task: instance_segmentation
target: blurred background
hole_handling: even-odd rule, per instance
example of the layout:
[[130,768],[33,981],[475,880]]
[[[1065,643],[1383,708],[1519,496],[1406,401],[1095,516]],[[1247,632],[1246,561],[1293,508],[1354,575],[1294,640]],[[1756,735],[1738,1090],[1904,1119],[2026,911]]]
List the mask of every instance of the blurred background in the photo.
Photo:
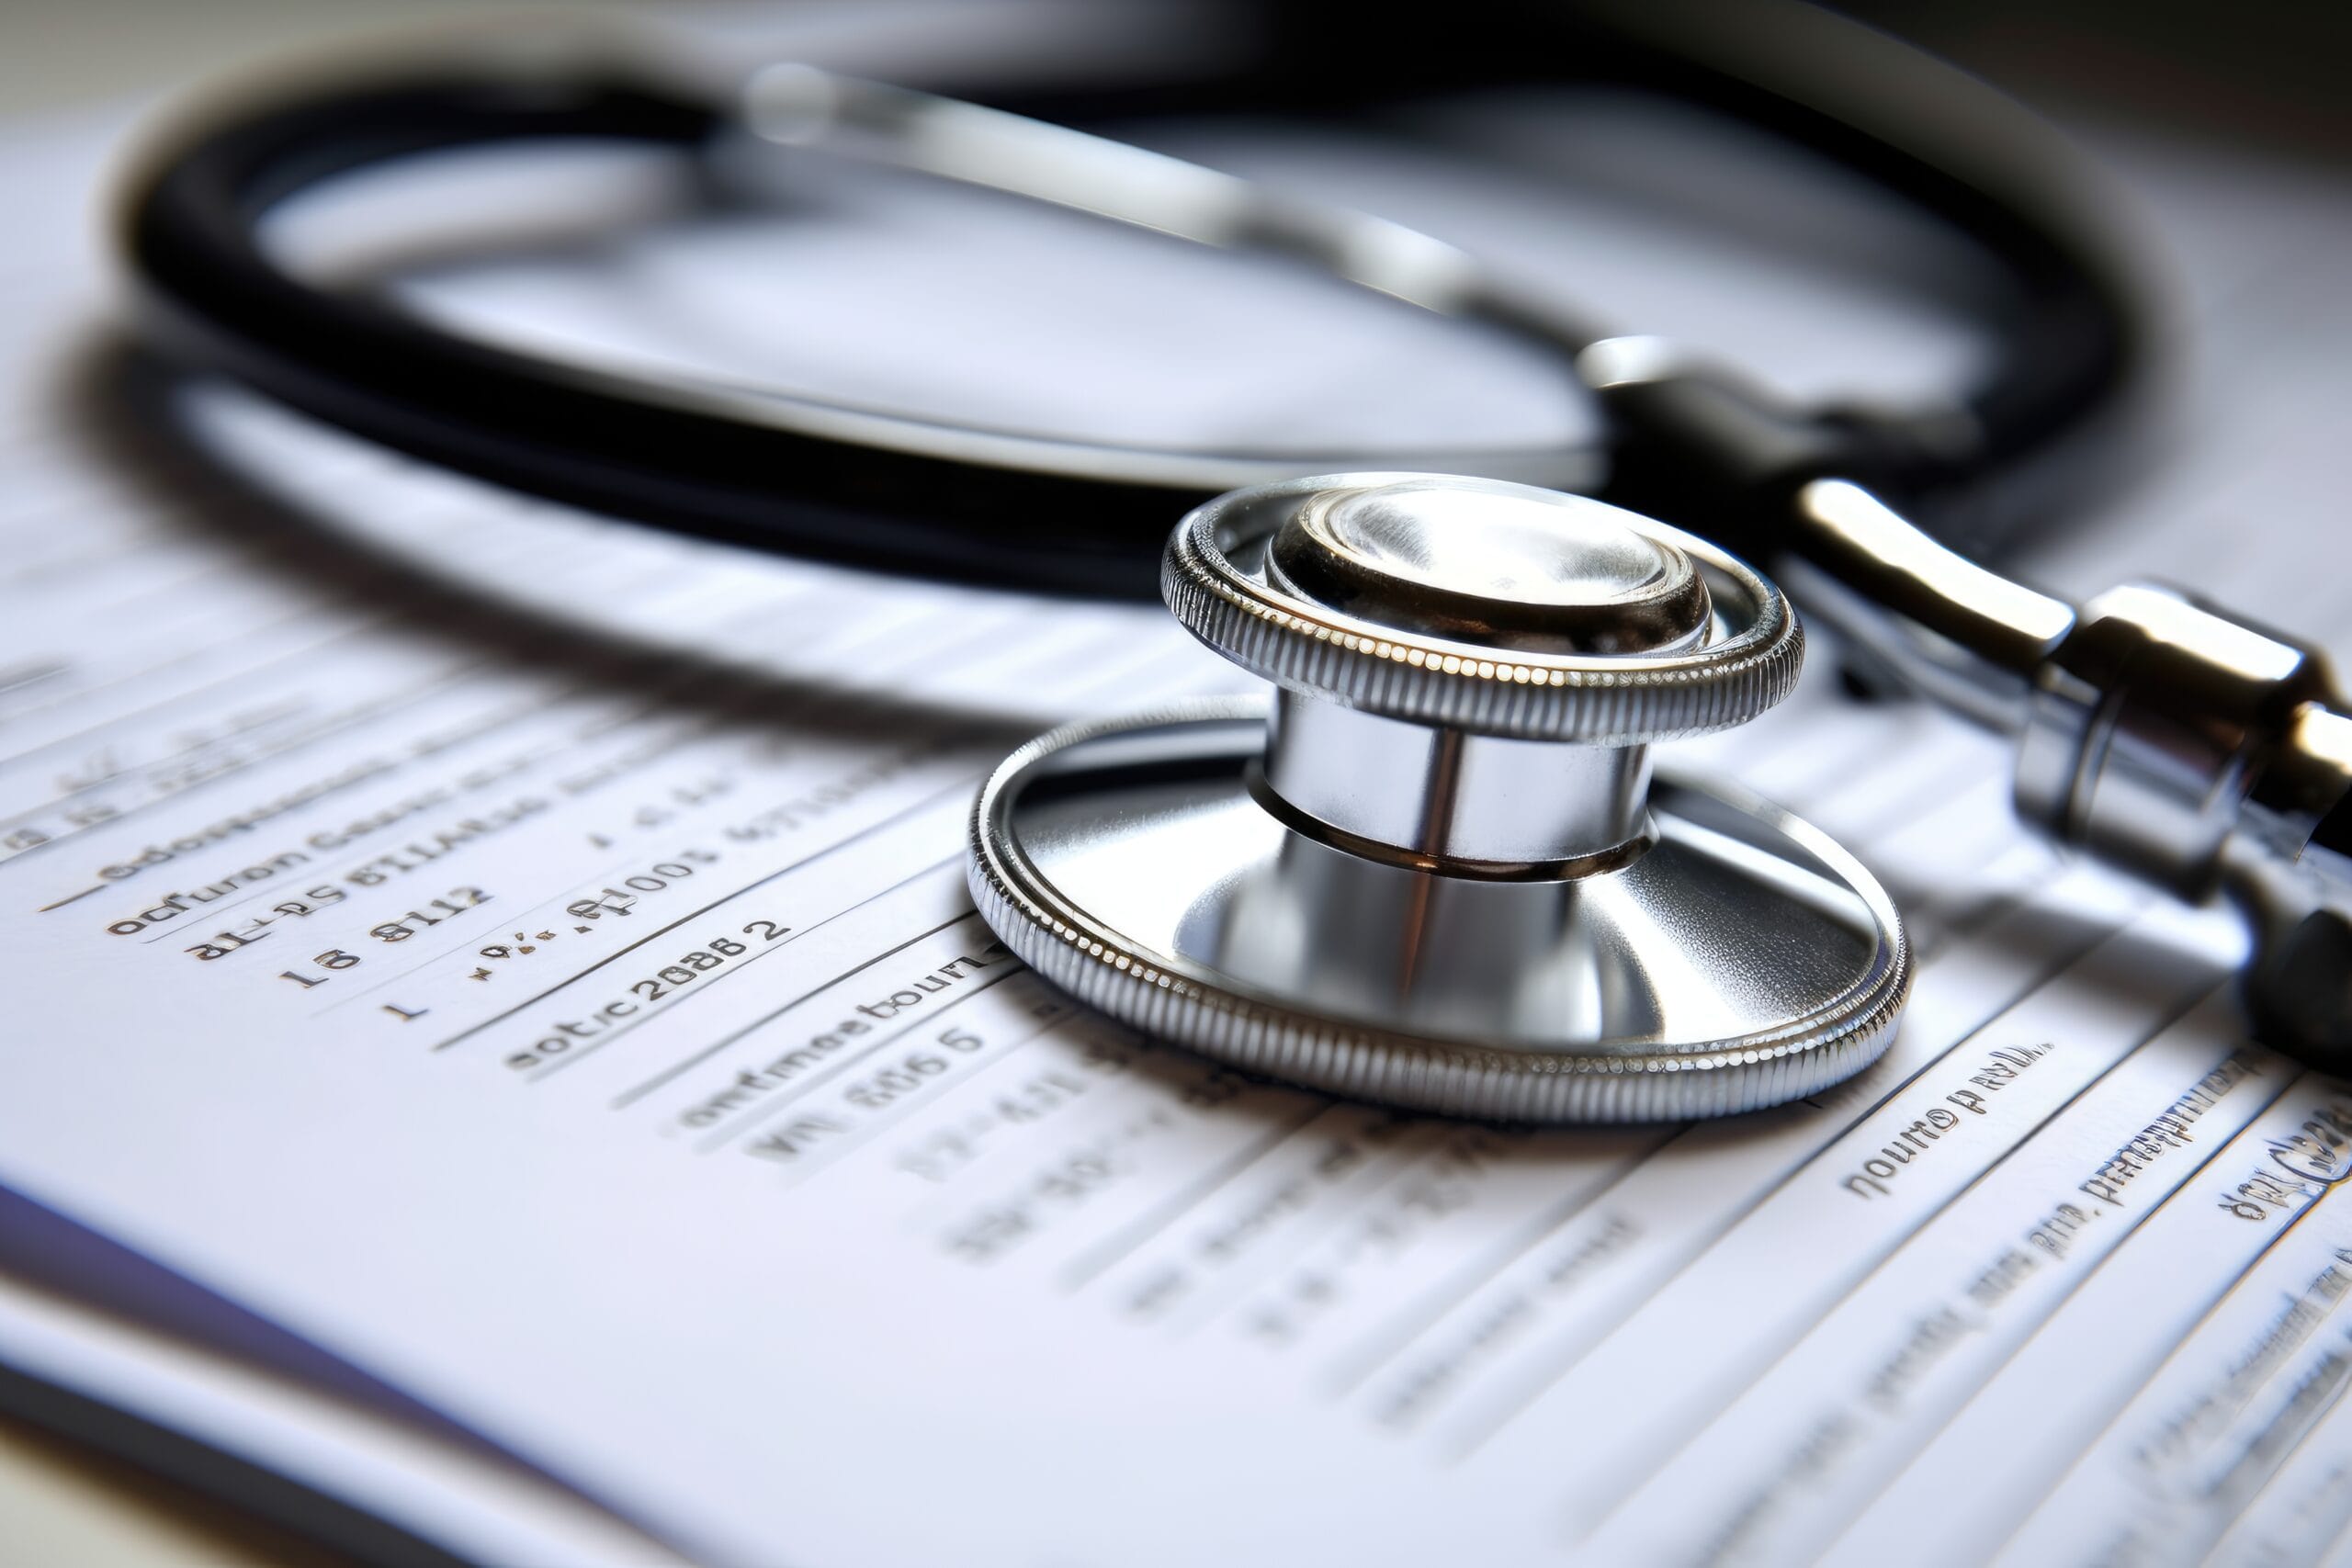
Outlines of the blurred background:
[[[2136,120],[2184,133],[2251,141],[2309,156],[2339,160],[2352,142],[2352,102],[2344,92],[2344,69],[2352,57],[2352,11],[2320,0],[2271,0],[2223,6],[2194,0],[1886,0],[1833,7],[1942,53],[2061,116]],[[574,0],[527,6],[444,0],[12,0],[0,22],[0,103],[17,112],[161,91],[287,48],[341,40],[443,20],[478,21],[492,15],[652,15],[679,7],[663,0]]]
[[[2190,0],[1890,0],[1839,8],[1964,64],[2071,130],[2116,173],[2120,190],[2161,210],[2152,228],[2204,290],[2257,286],[2263,248],[2332,243],[2342,229],[2241,229],[2231,196],[2253,179],[2290,189],[2290,205],[2331,199],[2350,210],[2352,7],[2280,3],[2217,6]],[[315,46],[357,48],[445,23],[476,27],[510,17],[650,20],[758,10],[591,1],[524,9],[452,0],[12,0],[0,10],[0,108],[17,125],[130,125],[153,107],[216,74]],[[1084,396],[1015,411],[1032,423],[1127,418],[1156,425],[1188,416],[1213,440],[1220,419],[1254,430],[1267,405],[1317,411],[1294,432],[1304,442],[1333,430],[1380,433],[1390,420],[1517,419],[1537,433],[1578,417],[1497,344],[1431,344],[1434,370],[1412,408],[1340,404],[1328,390],[1348,378],[1329,367],[1306,392],[1291,381],[1301,344],[1345,340],[1349,319],[1294,321],[1276,280],[1252,310],[1166,331],[1193,344],[1170,367],[1165,405],[1099,407]],[[328,1563],[337,1559],[230,1509],[23,1424],[0,1419],[0,1554],[17,1562]],[[1598,251],[1583,257],[1611,315],[1653,319],[1749,350],[1785,383],[1892,377],[1893,390],[1934,387],[1965,351],[1928,317],[1872,324],[1893,336],[1831,337],[1815,355],[1816,305],[1801,286],[1733,321],[1708,291],[1704,252],[1662,278],[1619,278]],[[1507,193],[1464,193],[1435,175],[1406,189],[1379,171],[1291,141],[1241,147],[1227,131],[1195,126],[1169,133],[1180,150],[1476,238],[1481,216],[1463,206]],[[586,274],[553,329],[591,339],[614,356],[718,358],[774,347],[757,332],[739,342],[721,309],[715,322],[680,313],[673,344],[650,344],[622,330],[618,288],[666,268],[687,296],[707,280],[690,250],[636,255],[605,278]],[[901,404],[989,397],[986,377],[941,393],[930,360],[865,354],[862,336],[818,294],[816,303],[771,325],[803,357],[774,375],[862,378],[867,396]],[[971,299],[951,289],[924,291],[916,345],[967,332],[967,363],[986,367],[1007,349],[991,333],[1089,338],[1119,305],[1115,290],[1089,305],[1082,277],[1042,285],[1064,321],[1045,324],[1019,304],[999,322],[963,322]],[[892,266],[924,262],[942,243],[965,247],[978,290],[1023,268],[1010,252],[991,272],[986,220],[947,213],[892,251]],[[491,324],[506,300],[495,268],[417,284],[439,307]],[[2043,571],[2065,587],[2120,576],[2090,548],[2051,553]],[[2267,373],[2237,367],[2237,379],[2205,383],[2175,417],[2188,421]],[[795,260],[836,278],[872,266],[871,254]],[[1231,355],[1252,354],[1251,398],[1230,407]],[[2319,423],[2339,426],[2346,378],[2337,373],[2332,413]],[[1840,344],[1905,343],[1892,357]],[[877,287],[904,288],[912,274],[884,269]],[[2279,305],[2290,326],[2301,297]]]

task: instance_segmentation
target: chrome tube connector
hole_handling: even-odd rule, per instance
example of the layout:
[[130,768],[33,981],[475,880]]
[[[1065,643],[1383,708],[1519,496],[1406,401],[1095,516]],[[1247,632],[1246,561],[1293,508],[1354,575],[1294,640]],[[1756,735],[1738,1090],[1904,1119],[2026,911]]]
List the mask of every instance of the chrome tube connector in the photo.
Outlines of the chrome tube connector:
[[2188,899],[2202,898],[2219,887],[2230,840],[2250,829],[2267,850],[2299,852],[2291,839],[2317,826],[2300,783],[2284,801],[2272,798],[2284,774],[2270,776],[2310,704],[2324,707],[2335,696],[2324,658],[2312,650],[2222,615],[2176,589],[2128,584],[2084,604],[2069,633],[2039,669],[2017,751],[2016,798],[2020,815],[2050,835]]
[[2338,1069],[2352,1065],[2352,715],[2321,652],[2165,586],[2127,585],[2075,606],[1984,570],[1935,542],[1866,491],[1849,483],[1820,479],[1796,492],[1790,558],[1778,570],[1815,613],[1903,682],[2015,741],[2015,806],[2021,819],[2052,839],[2190,901],[2225,893],[2249,913],[2257,949],[2244,987],[2265,1040]]
[[2109,592],[2082,605],[2076,627],[2043,667],[2018,750],[2018,808],[2050,835],[2190,900],[2224,892],[2246,911],[2256,940],[2242,988],[2263,1039],[2333,1071],[2352,1066],[2352,723],[2321,652],[2230,617],[2176,590],[2136,584]]

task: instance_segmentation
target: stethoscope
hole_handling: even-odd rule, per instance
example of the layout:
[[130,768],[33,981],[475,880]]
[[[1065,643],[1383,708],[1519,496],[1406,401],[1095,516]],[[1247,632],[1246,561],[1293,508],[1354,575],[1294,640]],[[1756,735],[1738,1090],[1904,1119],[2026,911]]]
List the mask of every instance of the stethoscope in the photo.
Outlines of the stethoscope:
[[[1444,35],[1389,34],[1312,4],[1257,12],[1261,52],[1215,75],[966,103],[787,66],[725,90],[614,65],[407,71],[253,103],[183,134],[133,192],[126,243],[157,334],[176,348],[366,437],[494,481],[684,533],[876,570],[1073,595],[1162,598],[1186,629],[1274,691],[1056,730],[1018,750],[985,784],[972,816],[968,880],[977,907],[1011,949],[1069,994],[1157,1036],[1277,1078],[1414,1108],[1527,1120],[1632,1120],[1735,1112],[1817,1092],[1883,1053],[1906,1000],[1915,959],[1895,906],[1864,866],[1813,826],[1728,785],[1652,772],[1651,743],[1741,725],[1789,694],[1804,652],[1787,590],[1885,674],[2014,740],[2018,815],[2054,840],[2190,900],[2226,891],[2255,926],[2243,988],[2261,1038],[2327,1066],[2352,1048],[2352,720],[2318,653],[2164,588],[2123,587],[2075,605],[2000,577],[1905,517],[1953,523],[2109,411],[2132,383],[2138,341],[2130,288],[2104,237],[2077,228],[2049,140],[2015,111],[1908,51],[1814,13],[1774,7],[1583,11],[1505,4],[1453,8]],[[741,138],[839,149],[1219,246],[1271,250],[1428,310],[1494,323],[1557,354],[1605,415],[1603,448],[1346,456],[1308,479],[1290,461],[1060,442],[564,364],[447,332],[385,301],[313,284],[274,255],[261,230],[280,202],[333,176],[405,154],[529,139],[624,139],[700,152]],[[1965,235],[2008,276],[1991,367],[1965,396],[1927,412],[1790,409],[1657,341],[1617,335],[1512,293],[1461,251],[1387,221],[1284,201],[1249,183],[1050,123],[1114,110],[1347,109],[1408,91],[1572,77],[1668,90],[1826,153]]]

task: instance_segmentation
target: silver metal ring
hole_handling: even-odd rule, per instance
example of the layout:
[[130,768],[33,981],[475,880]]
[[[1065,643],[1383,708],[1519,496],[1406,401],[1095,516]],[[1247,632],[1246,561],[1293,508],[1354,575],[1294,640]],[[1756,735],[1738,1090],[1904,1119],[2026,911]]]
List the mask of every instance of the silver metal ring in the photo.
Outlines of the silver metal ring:
[[[1704,577],[1716,611],[1713,633],[1696,647],[1653,654],[1578,655],[1486,648],[1375,624],[1285,591],[1254,558],[1291,511],[1332,489],[1381,486],[1427,477],[1388,473],[1347,473],[1306,478],[1235,492],[1196,508],[1178,525],[1163,568],[1162,593],[1178,620],[1203,641],[1269,681],[1386,716],[1507,738],[1620,745],[1713,732],[1747,722],[1792,691],[1803,663],[1803,633],[1784,594],[1745,563],[1696,536],[1643,518],[1641,528],[1690,557]],[[1464,479],[1462,488],[1491,488],[1553,501],[1563,499],[1532,488]]]
[[969,892],[984,918],[1013,952],[1062,990],[1141,1031],[1268,1076],[1321,1090],[1432,1111],[1540,1122],[1634,1122],[1729,1114],[1805,1096],[1850,1076],[1883,1052],[1908,992],[1913,961],[1894,905],[1864,868],[1817,829],[1754,797],[1716,785],[1681,784],[1758,822],[1811,858],[1863,907],[1875,933],[1868,957],[1841,992],[1779,1026],[1740,1035],[1646,1044],[1532,1050],[1467,1043],[1364,1024],[1306,1010],[1195,961],[1142,942],[1080,907],[1035,864],[1012,818],[1025,790],[1059,779],[1085,781],[1076,761],[1090,743],[1159,729],[1261,722],[1265,705],[1247,698],[1193,701],[1128,718],[1066,726],[1020,748],[995,772],[978,796],[970,824]]

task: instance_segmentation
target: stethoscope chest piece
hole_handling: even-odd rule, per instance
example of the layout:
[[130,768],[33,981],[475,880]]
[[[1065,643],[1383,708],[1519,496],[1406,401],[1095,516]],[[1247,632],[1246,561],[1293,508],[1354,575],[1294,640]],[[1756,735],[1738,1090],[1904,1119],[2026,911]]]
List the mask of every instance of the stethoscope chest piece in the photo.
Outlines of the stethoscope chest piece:
[[1162,577],[1169,606],[1195,637],[1276,686],[1273,697],[1212,700],[1048,733],[1009,757],[982,789],[973,819],[969,883],[979,911],[1014,952],[1068,993],[1147,1032],[1252,1071],[1338,1094],[1436,1111],[1541,1122],[1633,1121],[1732,1113],[1815,1093],[1872,1062],[1890,1040],[1910,981],[1909,949],[1894,906],[1863,866],[1812,826],[1740,792],[1652,773],[1650,742],[1737,726],[1786,695],[1802,664],[1802,634],[1782,594],[1747,565],[1689,535],[1589,500],[1512,484],[1433,476],[1353,473],[1238,491],[1196,510],[1176,528]]

